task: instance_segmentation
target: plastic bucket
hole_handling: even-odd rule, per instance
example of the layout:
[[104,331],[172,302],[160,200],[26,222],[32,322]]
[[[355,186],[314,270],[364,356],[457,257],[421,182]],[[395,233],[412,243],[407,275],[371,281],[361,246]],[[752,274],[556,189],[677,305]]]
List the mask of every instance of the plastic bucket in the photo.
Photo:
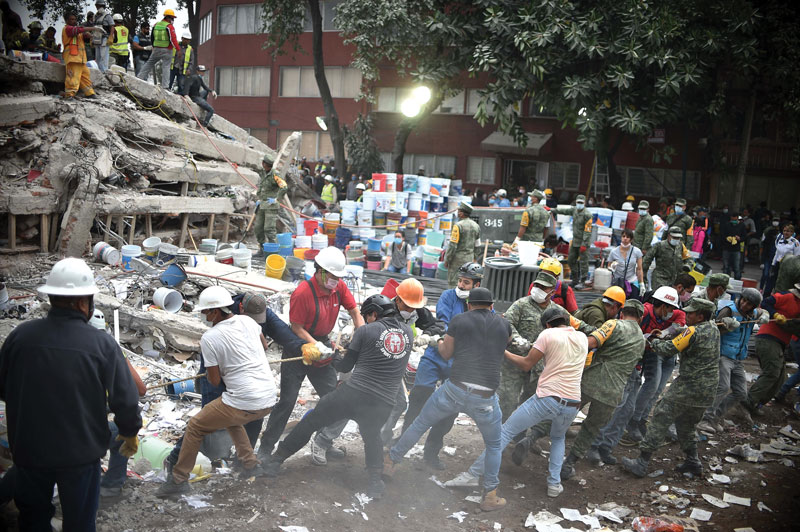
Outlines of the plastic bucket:
[[286,232],[288,233],[281,233],[277,234],[277,243],[281,246],[292,246],[292,233]]
[[372,174],[373,186],[373,191],[379,193],[387,191],[387,174]]
[[158,254],[156,260],[156,265],[162,266],[171,262],[175,260],[178,252],[178,247],[174,245],[166,243],[161,243],[158,248]]
[[421,270],[421,274],[423,277],[434,278],[436,273],[436,268],[427,268],[424,264]]
[[215,258],[216,262],[229,265],[233,265],[233,249],[221,249],[216,253]]
[[105,245],[101,248],[100,255],[98,260],[106,263],[110,265],[117,265],[121,263],[122,257],[121,252],[112,246],[106,243],[100,243]]
[[165,271],[161,273],[160,278],[161,282],[167,286],[176,286],[185,281],[187,277],[183,269],[179,265],[173,264],[168,266]]
[[235,249],[233,252],[233,265],[241,268],[250,269],[251,266],[252,252],[251,250],[244,248],[246,249]]
[[278,252],[279,255],[285,257],[289,257],[293,256],[293,247],[289,246],[280,246]]
[[282,279],[288,282],[302,280],[304,275],[305,264],[304,260],[295,256],[290,256],[285,259],[286,267],[283,274]]
[[320,251],[319,249],[308,249],[310,250],[306,250],[304,259],[307,261],[313,261]]
[[297,248],[297,247],[293,249],[293,255],[298,258],[304,261],[306,252],[310,250],[310,248]]
[[415,175],[403,175],[403,191],[410,192],[416,192],[417,190],[418,177]]
[[[160,470],[163,466],[164,459],[172,452],[173,444],[164,441],[154,436],[145,436],[140,440],[138,449],[132,459],[137,459],[146,458],[151,464],[153,469]],[[166,387],[168,393],[173,393],[171,391],[173,384]],[[185,381],[189,383],[193,383],[193,381]]]
[[444,262],[440,262],[438,266],[437,271],[437,275],[436,277],[441,280],[447,280],[448,278],[448,269],[444,264]]
[[340,249],[345,249],[349,243],[352,237],[352,231],[348,228],[343,227],[339,226],[336,230],[335,235],[335,246]]
[[424,176],[417,176],[417,192],[423,195],[427,195],[430,194],[431,186],[431,178]]
[[317,234],[312,237],[312,249],[321,250],[328,246],[329,242],[327,236],[323,234]]
[[142,251],[140,246],[136,245],[126,245],[121,248],[122,258],[122,265],[124,270],[129,271],[133,270],[131,259],[135,258],[140,256]]
[[452,214],[444,214],[439,219],[439,227],[441,231],[450,231],[452,224]]
[[376,213],[385,213],[391,211],[394,193],[387,193],[380,192],[376,194],[375,205],[375,209]]
[[374,211],[376,206],[376,192],[370,191],[365,191],[362,196],[362,205],[363,205],[362,209],[369,211]]
[[319,222],[316,220],[304,220],[303,224],[305,231],[305,235],[309,236],[314,234],[318,231],[319,227]]
[[383,288],[381,294],[391,299],[393,299],[396,295],[396,289],[400,284],[397,280],[393,279],[388,279]]
[[386,174],[385,180],[386,184],[386,192],[397,192],[397,178],[396,174]]
[[264,252],[268,254],[274,254],[278,252],[279,250],[279,245],[276,243],[264,243],[262,246]]
[[367,270],[380,270],[381,266],[381,262],[379,261],[368,261],[366,262],[367,266]]
[[410,193],[408,200],[408,211],[417,211],[421,210],[422,206],[422,195],[417,193]]
[[283,256],[275,254],[267,256],[265,272],[267,277],[278,279],[282,278],[287,262]]
[[427,244],[427,237],[426,233],[419,233],[417,237],[417,245],[419,246],[423,246]]
[[154,292],[153,301],[156,306],[170,313],[177,313],[183,307],[183,296],[177,291],[173,289],[165,287],[160,287]]
[[295,239],[294,248],[311,248],[312,240],[310,236],[304,235],[298,235]]
[[377,238],[370,238],[368,241],[367,246],[367,250],[370,251],[380,251],[381,247],[382,240]]
[[149,237],[142,242],[142,246],[144,253],[145,258],[153,263],[158,254],[159,248],[161,241],[160,237]]
[[201,240],[201,245],[212,246],[213,246],[215,250],[218,244],[218,240],[216,239],[210,238],[206,238]]

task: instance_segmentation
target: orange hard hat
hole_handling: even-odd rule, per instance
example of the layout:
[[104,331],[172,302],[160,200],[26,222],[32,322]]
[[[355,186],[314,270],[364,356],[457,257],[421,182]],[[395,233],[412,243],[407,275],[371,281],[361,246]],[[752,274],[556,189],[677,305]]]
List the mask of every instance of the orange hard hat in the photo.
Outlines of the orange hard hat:
[[175,18],[176,16],[174,10],[170,9],[166,9],[163,14],[164,17],[168,17],[167,16]]
[[626,296],[624,291],[621,287],[617,286],[610,286],[603,294],[603,298],[612,300],[620,304],[621,306],[625,304],[626,300]]
[[407,278],[398,285],[396,289],[396,296],[402,300],[409,307],[417,309],[425,306],[427,299],[424,295],[424,289],[422,285],[417,279],[411,278]]

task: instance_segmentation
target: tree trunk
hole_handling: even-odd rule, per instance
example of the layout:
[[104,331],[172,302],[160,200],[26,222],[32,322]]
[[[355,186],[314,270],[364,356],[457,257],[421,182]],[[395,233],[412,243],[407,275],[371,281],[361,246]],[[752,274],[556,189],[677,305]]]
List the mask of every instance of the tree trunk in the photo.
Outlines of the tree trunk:
[[745,181],[749,151],[749,147],[756,100],[756,92],[752,89],[750,96],[745,116],[740,145],[740,156],[737,171],[737,177],[734,204],[734,209],[739,210],[743,205],[743,200]]
[[414,117],[407,117],[402,120],[396,131],[392,154],[392,172],[399,174],[404,174],[403,163],[406,142],[412,131],[416,127],[436,109],[441,105],[445,94],[443,90],[432,91],[431,99],[421,109],[419,114]]
[[189,16],[189,30],[192,36],[191,43],[195,60],[191,66],[194,68],[197,63],[197,58],[199,39],[199,12],[202,0],[187,0],[186,5]]
[[308,0],[308,4],[312,21],[312,46],[314,69],[315,76],[326,115],[326,123],[334,150],[335,167],[337,175],[345,175],[347,165],[345,157],[344,136],[339,123],[339,119],[325,74],[322,41],[323,36],[322,23],[319,0]]
[[[614,160],[615,155],[621,145],[625,135],[620,131],[616,140],[612,146],[608,147],[605,153],[609,185],[609,193],[612,205],[620,205],[625,197],[623,188],[622,177],[618,170]],[[596,198],[599,202],[601,198]]]

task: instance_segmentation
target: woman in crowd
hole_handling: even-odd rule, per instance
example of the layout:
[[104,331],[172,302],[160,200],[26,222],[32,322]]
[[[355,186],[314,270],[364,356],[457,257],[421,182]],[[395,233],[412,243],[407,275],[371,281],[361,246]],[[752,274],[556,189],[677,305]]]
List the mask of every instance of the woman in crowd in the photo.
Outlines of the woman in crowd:
[[608,259],[611,264],[615,264],[612,273],[612,284],[622,287],[625,291],[627,297],[632,297],[637,298],[643,284],[642,251],[638,248],[632,245],[633,233],[629,228],[622,231],[621,241],[621,245],[613,249],[610,254]]

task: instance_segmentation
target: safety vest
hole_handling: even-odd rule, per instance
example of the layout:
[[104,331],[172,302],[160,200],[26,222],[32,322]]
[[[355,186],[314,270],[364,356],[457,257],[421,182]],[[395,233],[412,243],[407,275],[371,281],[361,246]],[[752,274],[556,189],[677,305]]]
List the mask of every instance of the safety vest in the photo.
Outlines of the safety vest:
[[329,183],[324,186],[322,191],[321,198],[324,202],[329,203],[333,203],[334,199],[333,192],[335,187],[333,183]]
[[122,56],[128,56],[129,54],[128,46],[129,36],[129,29],[123,25],[118,25],[113,27],[116,34],[116,41],[110,47],[110,53]]
[[170,33],[168,27],[171,24],[165,20],[162,20],[155,24],[152,32],[153,38],[153,47],[162,48],[167,48],[171,45]]
[[71,38],[67,38],[66,25],[62,30],[62,41],[64,44],[64,51],[63,58],[65,63],[86,63],[85,45],[82,34],[79,34]]
[[[720,354],[733,360],[744,360],[747,356],[747,347],[754,327],[753,323],[741,324],[739,328],[729,332],[722,332],[720,336]],[[752,318],[747,318],[739,312],[734,302],[730,300],[723,300],[718,303],[718,313],[725,308],[730,308],[732,315],[739,322],[747,321]]]
[[[189,44],[185,50],[183,50],[184,56],[182,74],[186,75],[190,64],[192,48]],[[173,49],[172,60],[170,68],[172,69],[175,68],[175,61],[177,54],[177,50]]]

